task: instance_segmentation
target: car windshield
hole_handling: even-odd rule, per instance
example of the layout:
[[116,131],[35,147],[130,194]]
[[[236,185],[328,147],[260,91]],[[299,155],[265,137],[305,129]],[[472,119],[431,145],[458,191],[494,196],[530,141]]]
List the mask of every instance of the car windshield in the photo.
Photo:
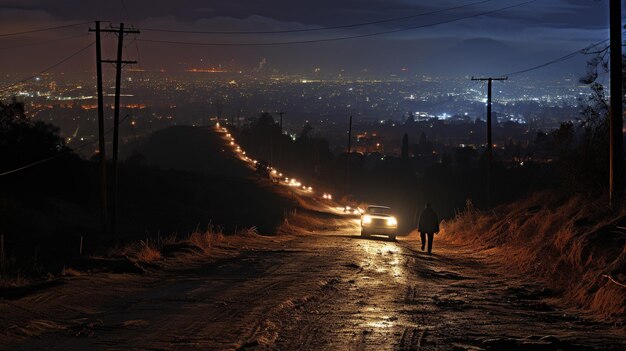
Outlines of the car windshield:
[[368,207],[366,211],[366,213],[370,214],[379,215],[390,215],[391,213],[391,209],[386,207]]

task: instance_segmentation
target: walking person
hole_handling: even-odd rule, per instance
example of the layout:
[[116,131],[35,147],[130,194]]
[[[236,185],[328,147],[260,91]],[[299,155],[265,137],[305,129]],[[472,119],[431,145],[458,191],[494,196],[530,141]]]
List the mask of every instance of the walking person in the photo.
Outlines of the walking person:
[[420,233],[422,245],[421,248],[423,252],[426,245],[426,238],[428,238],[428,254],[431,254],[434,236],[434,234],[439,232],[439,221],[438,217],[436,213],[432,208],[430,203],[426,203],[424,210],[420,214],[418,225],[418,230]]

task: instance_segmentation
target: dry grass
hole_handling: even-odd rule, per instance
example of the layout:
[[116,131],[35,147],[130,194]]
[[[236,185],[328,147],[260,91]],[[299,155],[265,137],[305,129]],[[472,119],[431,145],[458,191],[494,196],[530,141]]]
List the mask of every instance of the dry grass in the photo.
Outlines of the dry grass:
[[138,260],[142,262],[154,262],[162,259],[161,249],[158,245],[153,242],[141,240],[139,244],[139,249],[135,252],[134,257]]
[[311,211],[303,209],[294,209],[285,215],[284,223],[278,228],[277,233],[283,235],[296,235],[301,234],[338,232],[353,231],[359,231],[355,223],[346,224],[346,221],[340,216],[324,212]]
[[32,283],[31,278],[25,277],[18,271],[15,275],[9,275],[5,274],[0,277],[0,288],[9,288],[20,287],[28,285]]
[[[132,260],[144,263],[154,263],[164,259],[164,249],[174,246],[187,244],[197,247],[202,253],[207,254],[219,243],[224,242],[224,235],[220,227],[209,225],[206,231],[195,231],[185,238],[181,239],[176,235],[172,235],[165,237],[158,236],[156,239],[147,238],[140,241],[112,251],[110,255],[117,256],[126,256],[131,258]],[[257,233],[256,227],[243,229],[237,232],[236,236],[244,236],[253,235]]]
[[133,243],[121,248],[118,248],[111,250],[110,255],[115,256],[124,256],[132,258],[134,260],[145,263],[153,263],[162,259],[163,258],[162,251],[163,247],[177,242],[177,236],[174,234],[166,237],[162,237],[159,235],[155,238],[147,238],[138,242]]
[[201,249],[205,253],[209,253],[216,243],[222,242],[224,241],[224,237],[223,233],[220,228],[215,227],[210,225],[205,232],[200,232],[197,231],[191,234],[187,240],[190,243]]
[[61,271],[60,275],[64,277],[76,277],[81,276],[81,272],[72,268],[64,266],[62,270]]
[[501,255],[494,256],[507,266],[539,278],[544,278],[563,296],[563,300],[571,305],[587,310],[600,317],[623,322],[626,318],[626,289],[603,276],[608,276],[619,282],[626,282],[626,259],[625,232],[616,233],[616,223],[623,223],[626,218],[626,210],[612,213],[605,207],[603,200],[589,202],[580,197],[558,197],[551,193],[537,193],[522,201],[499,207],[489,212],[479,212],[468,202],[465,210],[457,214],[454,220],[442,224],[442,236],[455,243],[500,251]]
[[258,228],[256,227],[251,227],[243,230],[237,231],[236,235],[246,237],[255,236],[259,235]]

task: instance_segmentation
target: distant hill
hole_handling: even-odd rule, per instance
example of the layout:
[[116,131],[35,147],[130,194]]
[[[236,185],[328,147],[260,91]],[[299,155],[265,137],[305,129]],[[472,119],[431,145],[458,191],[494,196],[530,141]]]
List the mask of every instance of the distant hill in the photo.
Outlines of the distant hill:
[[462,41],[448,48],[438,51],[431,55],[425,60],[425,64],[428,69],[450,75],[496,75],[508,72],[516,69],[520,67],[520,59],[523,55],[513,47],[502,42],[496,40],[484,38],[477,38]]
[[161,232],[189,233],[196,228],[206,228],[209,223],[223,227],[230,234],[237,228],[258,227],[262,234],[271,234],[282,221],[285,208],[289,207],[288,200],[277,194],[269,182],[260,181],[252,169],[239,159],[218,133],[209,127],[176,126],[155,132],[137,148],[145,166],[127,162],[120,170],[120,212],[127,215],[126,227],[128,233]]
[[146,164],[167,170],[171,169],[196,172],[217,176],[249,176],[253,173],[239,160],[235,158],[231,150],[225,147],[225,143],[215,131],[208,127],[175,126],[158,131],[149,136],[139,149],[139,153],[143,156]]

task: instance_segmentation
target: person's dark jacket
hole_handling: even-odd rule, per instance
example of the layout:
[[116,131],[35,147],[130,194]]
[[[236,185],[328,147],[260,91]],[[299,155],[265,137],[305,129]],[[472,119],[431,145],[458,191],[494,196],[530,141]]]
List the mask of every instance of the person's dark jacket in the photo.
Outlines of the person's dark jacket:
[[418,231],[424,233],[434,233],[439,232],[439,220],[437,215],[431,207],[426,207],[422,212],[419,218]]

